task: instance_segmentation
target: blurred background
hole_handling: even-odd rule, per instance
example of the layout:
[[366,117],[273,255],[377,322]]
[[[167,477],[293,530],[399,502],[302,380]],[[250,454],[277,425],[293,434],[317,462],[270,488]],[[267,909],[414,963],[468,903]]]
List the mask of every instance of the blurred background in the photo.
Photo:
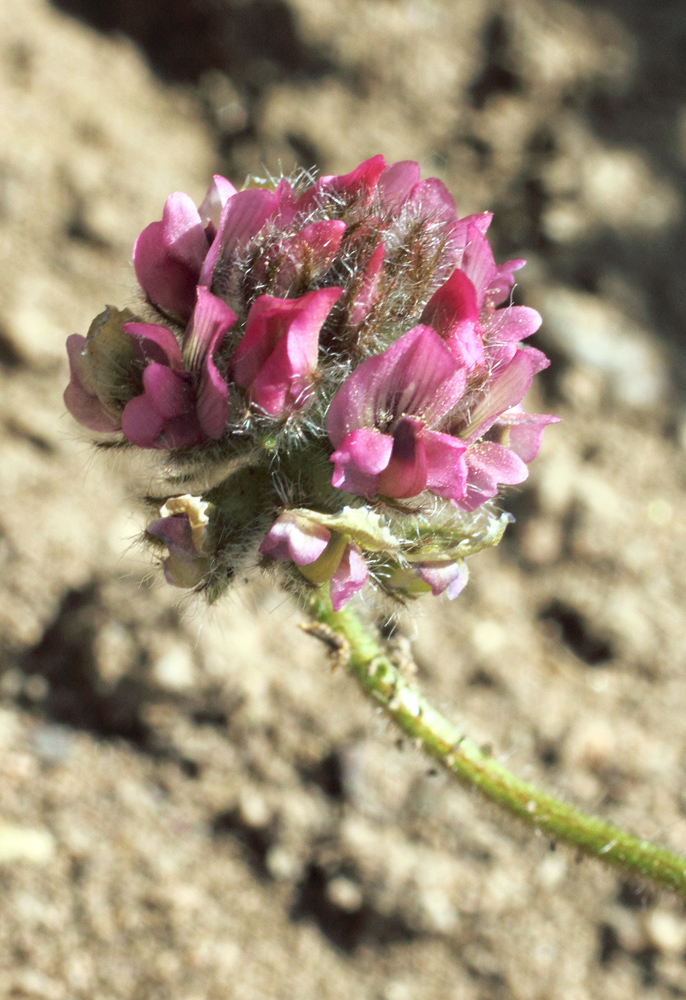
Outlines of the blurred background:
[[298,627],[298,609],[263,581],[251,578],[211,611],[167,588],[134,541],[144,524],[134,502],[151,471],[94,452],[63,406],[66,336],[85,330],[104,304],[135,302],[132,241],[176,189],[200,200],[213,171],[233,179],[317,165],[324,173],[346,172],[371,154],[413,160],[449,185],[463,213],[492,209],[496,256],[529,258],[514,296],[545,315],[537,343],[553,360],[528,408],[559,413],[528,481],[503,499],[517,519],[499,550],[474,558],[470,586],[454,604],[426,599],[403,618],[402,632],[415,643],[420,682],[438,706],[515,771],[633,831],[686,853],[685,724],[686,396],[686,7],[677,0],[578,0],[0,0],[0,995],[17,1000],[286,1000],[662,1000],[686,995],[686,908],[671,896],[643,888],[528,833],[446,780],[393,732]]

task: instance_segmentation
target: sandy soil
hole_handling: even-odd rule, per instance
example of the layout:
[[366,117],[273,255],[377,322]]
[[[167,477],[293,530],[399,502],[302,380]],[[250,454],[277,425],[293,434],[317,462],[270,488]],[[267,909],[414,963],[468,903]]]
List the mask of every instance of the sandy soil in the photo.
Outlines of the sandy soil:
[[213,170],[233,177],[317,163],[325,172],[344,171],[372,153],[415,159],[450,185],[464,211],[495,209],[497,252],[530,257],[517,296],[546,314],[539,342],[555,360],[535,403],[561,413],[526,486],[505,499],[518,518],[500,549],[472,561],[472,583],[456,603],[427,600],[402,625],[415,644],[423,687],[469,733],[520,773],[640,834],[686,852],[684,578],[686,547],[685,285],[686,17],[679,3],[450,0],[99,1],[4,0],[0,7],[0,561],[0,997],[54,1000],[621,1000],[686,997],[686,909],[683,903],[625,880],[529,834],[442,777],[394,733],[299,629],[299,611],[266,582],[251,579],[212,612],[170,590],[132,542],[143,525],[134,500],[150,472],[97,456],[64,410],[65,337],[86,327],[105,302],[133,302],[132,242],[174,189],[200,197]]

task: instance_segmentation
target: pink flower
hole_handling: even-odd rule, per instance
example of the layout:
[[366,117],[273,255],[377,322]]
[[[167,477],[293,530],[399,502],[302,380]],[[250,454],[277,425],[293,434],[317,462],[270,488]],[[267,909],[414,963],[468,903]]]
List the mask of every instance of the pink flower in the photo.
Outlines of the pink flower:
[[164,563],[164,571],[167,582],[180,588],[194,588],[201,582],[210,568],[211,560],[205,549],[209,519],[208,512],[211,505],[192,495],[187,495],[170,498],[160,510],[161,517],[148,525],[145,533],[161,540],[167,547],[169,554]]
[[465,374],[435,331],[420,324],[401,337],[383,352],[361,363],[345,381],[332,400],[326,418],[327,433],[336,450],[330,458],[335,464],[332,482],[335,487],[368,497],[378,494],[399,499],[413,497],[427,489],[440,496],[456,500],[464,496],[466,472],[463,456],[465,445],[459,439],[432,429],[453,407],[465,389]]
[[443,593],[451,600],[458,596],[467,584],[469,575],[466,563],[462,561],[429,561],[421,563],[414,563],[412,567],[420,578],[431,587],[432,595],[437,596]]
[[134,246],[133,261],[137,279],[150,301],[162,309],[187,320],[192,312],[195,301],[195,290],[206,255],[215,236],[222,206],[236,194],[235,188],[223,177],[216,175],[198,210],[189,195],[179,192],[168,197],[164,207],[162,221],[150,223],[141,233]]
[[327,288],[309,293],[296,299],[282,299],[267,295],[260,296],[253,305],[248,315],[245,332],[232,360],[232,372],[235,382],[246,391],[248,399],[272,416],[284,417],[305,405],[308,400],[318,362],[319,335],[323,324],[341,293],[341,288]]
[[259,548],[260,553],[278,561],[292,561],[297,565],[302,575],[313,583],[320,584],[328,581],[333,609],[337,611],[357,592],[363,587],[367,579],[368,571],[365,559],[345,535],[330,531],[326,527],[300,515],[295,511],[289,511],[280,515],[272,526]]
[[200,444],[209,439],[217,439],[222,436],[228,415],[228,386],[215,365],[214,356],[226,333],[236,320],[233,312],[220,300],[200,286],[197,290],[197,303],[183,340],[183,350],[170,329],[161,325],[142,323],[126,323],[124,329],[132,339],[145,365],[143,372],[143,393],[130,400],[124,408],[121,423],[123,432],[131,443],[144,448],[177,448]]

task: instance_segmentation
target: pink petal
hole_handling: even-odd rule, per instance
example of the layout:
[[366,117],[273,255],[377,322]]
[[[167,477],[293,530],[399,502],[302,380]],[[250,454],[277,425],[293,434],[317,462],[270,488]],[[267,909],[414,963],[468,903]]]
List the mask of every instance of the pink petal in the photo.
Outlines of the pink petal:
[[134,322],[123,324],[122,329],[131,337],[138,350],[141,360],[162,364],[174,369],[183,369],[183,357],[176,338],[170,329],[162,325]]
[[379,474],[389,463],[393,448],[393,438],[376,430],[363,428],[354,431],[347,435],[330,458],[335,465],[332,481],[333,486],[361,496],[373,496],[378,492]]
[[459,220],[469,226],[474,225],[484,237],[488,230],[492,221],[493,215],[492,211],[468,215]]
[[200,214],[191,198],[182,192],[176,192],[168,197],[165,203],[162,220],[163,234],[163,243],[172,259],[184,264],[195,274],[199,272],[208,249],[208,244]]
[[483,395],[470,413],[469,423],[458,431],[461,437],[470,443],[485,434],[496,420],[498,416],[520,402],[530,387],[533,376],[533,364],[525,350],[520,348],[512,360],[486,383]]
[[547,425],[559,422],[560,418],[552,415],[536,414],[531,414],[523,412],[511,411],[501,414],[496,425],[506,428],[504,443],[524,461],[529,463],[536,457],[541,447],[543,431]]
[[398,214],[420,180],[420,169],[418,163],[414,161],[401,161],[392,164],[385,169],[381,175],[378,186],[378,192],[382,207],[387,213]]
[[475,288],[479,307],[481,307],[488,288],[496,273],[496,268],[491,248],[487,240],[476,224],[472,224],[468,226],[467,243],[461,265],[462,269],[472,282]]
[[277,518],[259,548],[260,553],[278,561],[292,561],[299,565],[307,565],[316,561],[326,548],[331,536],[329,531],[324,526],[308,522],[294,514],[287,512]]
[[470,371],[475,367],[484,363],[485,357],[483,346],[476,326],[479,316],[479,310],[474,285],[462,270],[456,269],[449,278],[437,291],[428,302],[421,316],[421,322],[431,326],[443,339],[458,363]]
[[338,253],[343,236],[347,225],[341,220],[323,220],[304,227],[297,236],[306,246],[309,257],[309,269],[310,277],[317,277],[330,269]]
[[165,420],[188,413],[192,410],[192,391],[188,382],[181,376],[164,365],[152,363],[147,366],[143,373],[143,384],[146,396],[157,411]]
[[513,272],[523,267],[526,263],[526,259],[513,259],[497,267],[494,277],[491,280],[487,289],[486,294],[493,305],[498,305],[507,299],[514,284],[515,280]]
[[382,241],[375,249],[366,264],[359,283],[357,291],[353,300],[349,315],[349,321],[353,326],[361,323],[369,313],[376,300],[379,280],[384,261],[385,247]]
[[344,553],[340,563],[330,580],[330,594],[333,611],[338,611],[357,592],[363,587],[367,579],[368,571],[366,561],[353,545],[348,545]]
[[[350,461],[354,462],[361,471],[370,475],[377,475],[387,468],[394,448],[394,438],[390,435],[384,434],[374,429],[361,428],[348,434],[342,443],[339,451],[345,450]],[[330,459],[335,461],[334,455]]]
[[321,177],[297,199],[296,208],[299,213],[308,213],[318,206],[326,198],[337,195],[350,199],[358,199],[367,206],[372,200],[386,165],[384,156],[378,155],[363,162],[347,175],[326,175]]
[[208,189],[203,200],[198,209],[199,215],[202,223],[206,228],[211,222],[215,232],[218,228],[223,207],[230,198],[237,193],[236,189],[230,181],[216,173],[213,177],[213,181]]
[[417,185],[411,193],[408,203],[414,214],[428,217],[438,221],[450,223],[458,223],[458,214],[454,199],[445,184],[436,178],[429,178]]
[[273,192],[262,189],[253,188],[241,191],[228,199],[223,208],[217,233],[207,254],[197,283],[206,287],[211,287],[214,268],[221,253],[224,257],[229,257],[242,247],[261,230],[269,217],[278,207],[278,199]]
[[[311,376],[317,366],[319,333],[325,320],[341,293],[341,289],[332,287],[309,293],[297,299],[284,299],[263,295],[255,301],[248,315],[245,332],[232,360],[233,378],[245,390],[252,386],[255,401],[269,412],[279,412],[287,394],[294,385],[294,380]],[[277,346],[285,338],[285,343],[277,350]],[[273,355],[275,359],[266,367]]]
[[202,371],[207,358],[212,356],[237,318],[232,310],[222,300],[210,293],[207,288],[200,286],[197,289],[197,299],[192,318],[184,335],[183,355],[187,372]]
[[432,431],[424,431],[424,444],[427,460],[427,489],[439,496],[456,501],[465,495],[467,475],[467,467],[464,455],[466,447],[463,441],[450,435]]
[[452,600],[463,590],[468,580],[469,574],[465,562],[427,562],[413,565],[417,575],[427,583],[431,588],[433,595],[437,596],[445,592],[447,597]]
[[164,241],[164,228],[162,222],[153,222],[141,232],[134,245],[133,256],[134,269],[138,281],[149,300],[164,310],[187,319],[192,311],[198,272],[172,257]]
[[487,500],[496,496],[499,484],[515,485],[524,481],[528,475],[528,468],[519,456],[509,449],[492,442],[479,442],[467,448],[466,457],[469,472],[465,497],[456,504],[459,508],[469,511],[474,510]]
[[394,420],[402,416],[416,416],[432,427],[462,396],[465,384],[465,376],[440,338],[430,327],[419,325],[402,336],[383,352],[362,362],[343,383],[330,404],[326,420],[327,434],[336,448],[348,433],[361,427],[384,429]]
[[378,490],[383,495],[399,499],[409,498],[419,495],[427,487],[427,457],[423,437],[424,428],[421,421],[403,418],[394,430],[392,455],[387,467],[380,475]]
[[88,360],[82,355],[87,342],[86,338],[77,334],[69,336],[66,343],[71,375],[70,381],[63,395],[65,405],[74,418],[85,427],[97,432],[112,432],[120,429],[120,421],[106,411],[95,394],[88,391],[84,382],[89,382],[87,371]]
[[123,411],[121,421],[123,432],[128,440],[133,444],[143,448],[160,448],[160,436],[165,422],[164,418],[153,405],[148,395],[142,394],[129,401]]

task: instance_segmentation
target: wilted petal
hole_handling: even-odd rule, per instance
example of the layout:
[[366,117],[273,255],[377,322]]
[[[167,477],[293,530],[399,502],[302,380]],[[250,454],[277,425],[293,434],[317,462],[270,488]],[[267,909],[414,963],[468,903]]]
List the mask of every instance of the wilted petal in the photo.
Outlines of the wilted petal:
[[330,592],[332,608],[337,612],[356,593],[364,586],[368,575],[368,569],[365,559],[353,545],[347,545],[338,567],[330,579]]
[[482,441],[470,446],[465,453],[468,470],[467,489],[464,498],[455,504],[462,509],[469,511],[474,510],[487,500],[496,496],[499,484],[514,485],[522,482],[528,477],[528,467],[514,451],[495,443]]
[[83,355],[87,342],[86,338],[76,333],[67,338],[66,344],[70,368],[71,378],[63,396],[65,405],[74,418],[85,427],[98,432],[112,432],[120,429],[120,421],[106,411],[95,393],[86,388],[90,383],[88,372],[88,359]]
[[421,317],[421,322],[430,326],[440,335],[458,363],[469,371],[485,362],[484,350],[477,326],[479,311],[475,288],[468,276],[461,269],[456,269],[449,278],[434,294],[425,307]]
[[325,527],[299,517],[296,512],[286,512],[277,518],[259,548],[260,553],[278,561],[292,561],[299,565],[307,565],[316,561],[327,547],[331,534]]
[[210,562],[207,556],[197,550],[194,543],[192,530],[188,516],[176,515],[157,519],[147,526],[146,533],[159,538],[169,549],[169,557],[164,564],[165,579],[172,585],[187,589],[197,586],[208,571]]
[[432,562],[420,563],[413,566],[419,577],[429,585],[434,596],[444,593],[451,600],[458,596],[468,581],[469,573],[466,563],[462,561],[454,561],[450,562]]

